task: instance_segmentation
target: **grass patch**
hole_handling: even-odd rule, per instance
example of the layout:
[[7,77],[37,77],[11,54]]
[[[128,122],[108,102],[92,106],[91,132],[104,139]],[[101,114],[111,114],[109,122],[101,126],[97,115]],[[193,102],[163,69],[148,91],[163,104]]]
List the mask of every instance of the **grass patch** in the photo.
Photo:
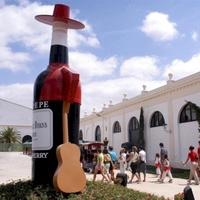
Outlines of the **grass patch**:
[[[190,170],[186,169],[184,169],[172,168],[171,170],[173,178],[175,178],[188,179],[189,177]],[[156,174],[156,170],[155,166],[152,166],[148,165],[147,168],[147,173],[154,174]]]

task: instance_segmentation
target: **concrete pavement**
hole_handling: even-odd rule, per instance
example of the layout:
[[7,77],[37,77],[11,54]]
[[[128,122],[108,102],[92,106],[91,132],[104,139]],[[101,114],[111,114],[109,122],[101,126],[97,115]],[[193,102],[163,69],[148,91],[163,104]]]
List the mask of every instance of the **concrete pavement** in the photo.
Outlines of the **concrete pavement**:
[[0,184],[2,183],[6,183],[11,182],[15,180],[22,179],[30,179],[31,177],[31,156],[25,155],[21,152],[0,152]]
[[[31,178],[31,156],[25,155],[21,152],[0,152],[0,184],[10,182],[21,179],[22,180],[26,180]],[[167,176],[164,183],[162,183],[158,182],[156,176],[151,174],[147,174],[146,182],[142,182],[138,184],[134,182],[126,185],[128,186],[126,187],[136,190],[153,194],[160,196],[165,196],[166,198],[168,197],[172,200],[175,194],[182,193],[184,188],[187,184],[187,180],[178,178],[174,178],[173,183],[168,183],[168,178]],[[199,200],[200,198],[200,185],[195,185],[193,184],[189,186],[193,189],[192,190],[195,198],[195,200]],[[92,180],[93,178],[93,174],[87,174],[86,172],[86,176],[88,180]],[[96,180],[101,180],[102,176],[98,174]],[[116,174],[120,171],[119,170],[115,170],[115,174]],[[131,173],[127,172],[129,176],[130,177],[131,177]]]
[[[165,178],[164,183],[161,183],[157,181],[158,179],[155,175],[151,174],[147,174],[146,181],[147,182],[142,182],[138,184],[139,183],[134,182],[136,179],[133,180],[133,183],[128,183],[127,186],[129,188],[140,191],[149,193],[154,194],[158,196],[163,196],[172,200],[174,199],[174,195],[180,193],[182,193],[184,189],[187,185],[187,180],[178,178],[174,178],[173,180],[173,184],[168,182],[169,178],[167,176],[166,179]],[[200,200],[200,185],[195,185],[193,182],[193,184],[189,186],[191,187],[195,198],[195,200]],[[93,174],[88,174],[86,175],[88,180],[92,180],[93,176]],[[97,176],[97,180],[101,180],[103,178],[102,177],[99,173]],[[127,173],[129,177],[131,177],[131,173],[128,171]],[[115,170],[115,174],[117,174],[119,171],[120,170]],[[143,174],[141,174],[142,179],[143,178]]]

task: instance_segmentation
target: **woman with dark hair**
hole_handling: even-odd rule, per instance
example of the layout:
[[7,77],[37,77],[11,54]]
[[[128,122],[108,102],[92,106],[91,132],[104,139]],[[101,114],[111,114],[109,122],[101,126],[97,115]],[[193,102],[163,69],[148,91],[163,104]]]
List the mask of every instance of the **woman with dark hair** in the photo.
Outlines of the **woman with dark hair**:
[[196,183],[194,184],[199,185],[199,181],[196,171],[198,167],[198,162],[197,164],[198,158],[197,154],[194,150],[194,148],[195,147],[191,146],[189,148],[190,153],[189,151],[188,156],[185,162],[183,162],[183,165],[187,165],[186,164],[189,160],[190,158],[190,174],[188,182],[188,184],[191,184],[191,181],[194,176],[195,182]]

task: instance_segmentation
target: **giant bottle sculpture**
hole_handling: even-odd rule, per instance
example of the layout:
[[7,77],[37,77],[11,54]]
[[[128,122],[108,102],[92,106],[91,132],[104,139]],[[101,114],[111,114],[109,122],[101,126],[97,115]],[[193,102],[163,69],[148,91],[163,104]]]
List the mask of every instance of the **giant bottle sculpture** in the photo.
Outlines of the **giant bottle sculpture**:
[[78,74],[71,69],[68,64],[68,57],[67,34],[68,29],[83,29],[84,25],[77,21],[70,19],[69,17],[70,7],[60,4],[55,4],[53,15],[38,15],[34,18],[41,22],[52,26],[52,39],[50,51],[49,65],[48,65],[47,69],[40,73],[35,82],[34,89],[33,116],[33,122],[32,145],[33,150],[32,155],[32,179],[35,184],[52,184],[54,174],[57,168],[58,163],[56,155],[56,150],[58,146],[65,142],[63,139],[63,108],[66,104],[68,109],[66,114],[68,119],[67,128],[69,133],[68,138],[69,142],[76,144],[78,144],[79,122],[81,98],[81,87]]

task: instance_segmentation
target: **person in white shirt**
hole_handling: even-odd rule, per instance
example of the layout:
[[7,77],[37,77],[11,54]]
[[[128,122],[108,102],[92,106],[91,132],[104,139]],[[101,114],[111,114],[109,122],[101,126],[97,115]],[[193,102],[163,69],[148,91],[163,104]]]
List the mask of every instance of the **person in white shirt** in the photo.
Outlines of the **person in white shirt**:
[[141,178],[140,173],[142,172],[144,176],[143,182],[146,182],[146,152],[144,151],[142,146],[139,147],[139,151],[138,162],[139,162],[138,165],[138,176],[139,180],[138,178],[138,183],[141,182]]

